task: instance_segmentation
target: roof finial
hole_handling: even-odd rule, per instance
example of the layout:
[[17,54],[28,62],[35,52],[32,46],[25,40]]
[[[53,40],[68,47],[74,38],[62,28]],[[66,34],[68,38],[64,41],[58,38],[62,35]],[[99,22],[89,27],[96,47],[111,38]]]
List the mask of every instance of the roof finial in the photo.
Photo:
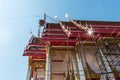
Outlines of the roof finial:
[[56,21],[57,20],[61,27],[64,32],[66,33],[67,37],[70,37],[71,33],[70,28],[66,28],[64,24],[63,26],[63,23],[59,20],[57,16],[55,16]]

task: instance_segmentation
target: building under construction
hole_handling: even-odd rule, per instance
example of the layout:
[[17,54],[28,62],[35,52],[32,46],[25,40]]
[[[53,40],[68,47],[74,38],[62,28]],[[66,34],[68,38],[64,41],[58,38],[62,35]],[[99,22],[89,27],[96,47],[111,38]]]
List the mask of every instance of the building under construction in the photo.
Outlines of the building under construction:
[[78,20],[74,20],[69,17],[66,14],[68,21],[63,21],[59,20],[56,16],[57,23],[53,23],[47,22],[45,14],[45,19],[41,20],[40,21],[40,26],[38,32],[38,36],[31,36],[31,37],[28,44],[27,45],[25,50],[23,56],[28,56],[28,70],[26,80],[120,80],[120,22],[104,21],[98,21]]

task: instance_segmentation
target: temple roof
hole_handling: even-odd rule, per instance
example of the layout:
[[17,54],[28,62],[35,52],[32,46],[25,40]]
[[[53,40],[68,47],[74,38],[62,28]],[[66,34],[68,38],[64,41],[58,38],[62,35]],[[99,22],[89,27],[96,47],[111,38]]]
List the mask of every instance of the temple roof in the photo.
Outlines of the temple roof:
[[[120,22],[101,21],[93,21],[79,20],[75,20],[79,25],[79,23],[83,25],[83,26],[87,26],[91,25],[93,30],[93,34],[90,35],[83,30],[78,28],[78,27],[71,22],[67,22],[61,21],[64,26],[69,29],[71,33],[69,37],[66,34],[63,30],[59,23],[47,23],[43,30],[42,37],[37,37],[33,36],[31,37],[27,46],[24,52],[24,56],[29,56],[28,53],[36,57],[36,56],[40,55],[43,58],[45,58],[46,50],[47,43],[49,42],[49,44],[52,48],[53,46],[56,47],[72,47],[76,46],[77,43],[82,42],[94,42],[101,38],[105,37],[109,38],[113,38],[120,37]],[[42,54],[37,54],[40,52]]]
[[[71,33],[70,37],[67,37],[65,33],[62,29],[59,23],[47,23],[47,24],[43,31],[42,38],[42,39],[47,40],[51,42],[53,42],[53,44],[58,41],[59,42],[63,41],[63,42],[68,40],[72,42],[83,41],[94,41],[102,37],[118,37],[118,36],[120,33],[120,22],[116,22],[104,21],[90,21],[80,20],[76,20],[77,23],[81,23],[84,26],[88,25],[87,26],[91,25],[93,29],[93,34],[91,35],[88,34],[84,31],[80,29],[75,25],[71,22],[62,22],[65,27],[70,29]],[[56,45],[58,45],[57,43]]]

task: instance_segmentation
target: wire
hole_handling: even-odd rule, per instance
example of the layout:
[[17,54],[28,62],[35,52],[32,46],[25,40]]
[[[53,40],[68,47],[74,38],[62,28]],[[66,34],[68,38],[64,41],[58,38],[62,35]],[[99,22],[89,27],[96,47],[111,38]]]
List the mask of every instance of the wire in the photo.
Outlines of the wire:
[[58,21],[53,18],[47,15],[46,16],[47,18],[56,23]]

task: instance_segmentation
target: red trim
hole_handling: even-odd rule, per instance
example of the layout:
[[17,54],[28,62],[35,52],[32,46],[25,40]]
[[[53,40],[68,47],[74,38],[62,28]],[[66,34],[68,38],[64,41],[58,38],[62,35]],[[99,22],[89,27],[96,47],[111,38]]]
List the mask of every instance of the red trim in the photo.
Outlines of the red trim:
[[[54,42],[67,42],[68,41],[68,42],[78,42],[79,40],[75,40],[75,39],[67,39],[67,38],[64,38],[64,36],[61,36],[62,39],[61,40],[59,38],[57,39],[57,36],[56,39],[52,37],[50,37],[48,36],[48,37],[45,37],[41,39],[45,41],[50,41],[50,42],[52,41],[52,42],[54,41]],[[48,38],[50,38],[48,39]],[[63,38],[62,37],[63,37]]]
[[[105,27],[110,28],[120,28],[120,24],[112,24],[114,25],[110,24],[92,24],[93,28],[99,28],[97,27],[102,28],[107,28]],[[119,23],[120,23],[120,22],[119,21]]]
[[28,46],[38,46],[45,47],[47,45],[45,44],[36,44],[30,43],[32,44],[28,44]]
[[[113,33],[117,33],[120,32],[120,28],[93,28],[94,31],[94,33],[99,33],[99,34],[108,33],[111,34],[113,32]],[[72,34],[81,34],[81,35],[85,35],[86,33],[84,31],[77,29],[76,30],[71,30]],[[44,32],[43,34],[47,34],[50,35],[51,34],[54,35],[54,34],[64,34],[65,36],[67,36],[64,34],[64,32],[61,31],[61,32]],[[60,36],[57,36],[57,37],[60,37]],[[51,28],[52,29],[52,28]],[[114,31],[114,32],[113,31]],[[52,37],[52,36],[51,36]],[[54,37],[54,36],[53,37]]]
[[54,39],[62,40],[67,38],[67,36],[65,35],[63,36],[58,36],[60,37],[54,36],[43,36],[42,39],[48,41],[50,40],[48,39],[52,39],[56,40]]
[[65,33],[61,31],[57,31],[55,32],[43,32],[43,36],[45,34],[55,34],[60,35],[64,35]]
[[[56,30],[62,30],[62,28],[60,26],[56,28],[54,26],[52,29],[50,28],[44,28],[44,30],[53,30],[53,31]],[[55,24],[55,26],[56,26],[56,25]]]
[[26,50],[23,52],[28,53],[46,53],[46,50]]
[[39,57],[46,57],[46,53],[35,54],[33,53],[27,53],[25,54],[24,52],[23,56],[28,56],[37,57],[41,56]]

